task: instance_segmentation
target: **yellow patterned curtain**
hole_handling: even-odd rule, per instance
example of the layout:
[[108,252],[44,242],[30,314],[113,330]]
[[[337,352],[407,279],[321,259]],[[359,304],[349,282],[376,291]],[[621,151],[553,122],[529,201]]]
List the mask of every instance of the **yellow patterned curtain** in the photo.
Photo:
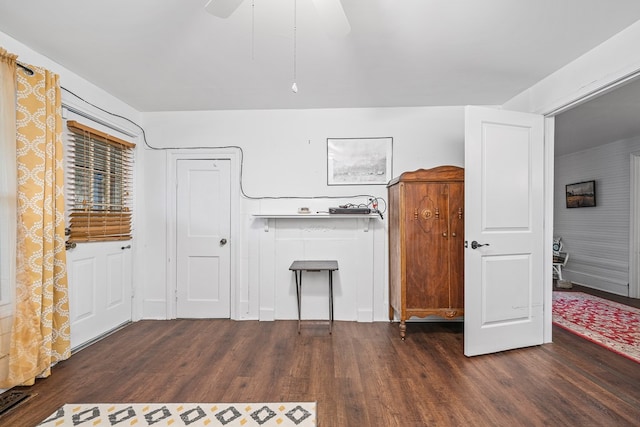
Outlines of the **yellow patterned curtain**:
[[63,165],[61,100],[58,76],[44,69],[30,66],[34,72],[33,76],[23,72],[17,72],[17,176],[18,186],[16,276],[16,297],[15,312],[11,336],[8,377],[0,382],[0,388],[33,384],[36,377],[48,377],[52,365],[70,356],[70,335],[64,228]]

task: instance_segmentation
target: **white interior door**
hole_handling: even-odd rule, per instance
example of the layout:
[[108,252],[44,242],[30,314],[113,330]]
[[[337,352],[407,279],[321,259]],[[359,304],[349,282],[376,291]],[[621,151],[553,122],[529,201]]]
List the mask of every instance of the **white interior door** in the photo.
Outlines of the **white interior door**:
[[465,309],[464,354],[470,356],[541,344],[544,330],[543,305],[544,283],[544,119],[540,115],[477,107],[467,107],[465,130],[465,230],[466,241],[465,258]]
[[103,242],[81,243],[74,249],[67,251],[67,266],[69,282],[70,315],[71,331],[71,347],[75,349],[126,323],[130,322],[132,318],[132,260],[131,241],[118,241],[114,242]]
[[230,161],[217,159],[201,160],[179,159],[177,163],[176,228],[177,250],[177,264],[176,315],[180,318],[230,318]]

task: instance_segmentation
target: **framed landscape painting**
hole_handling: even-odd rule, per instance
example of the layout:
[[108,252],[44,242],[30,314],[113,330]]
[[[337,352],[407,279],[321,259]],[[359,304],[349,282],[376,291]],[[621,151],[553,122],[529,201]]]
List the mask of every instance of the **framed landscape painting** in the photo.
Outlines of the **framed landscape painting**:
[[375,137],[371,138],[327,138],[327,185],[368,185],[385,184],[392,178],[392,137]]
[[592,207],[596,207],[596,191],[595,180],[588,181],[571,184],[566,185],[566,207],[569,208]]

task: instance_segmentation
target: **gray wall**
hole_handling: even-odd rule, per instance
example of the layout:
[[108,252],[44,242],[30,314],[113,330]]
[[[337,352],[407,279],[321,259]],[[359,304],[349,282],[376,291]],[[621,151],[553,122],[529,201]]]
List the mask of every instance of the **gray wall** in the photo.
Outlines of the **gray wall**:
[[[575,283],[621,295],[629,295],[630,196],[630,175],[631,153],[640,152],[640,135],[634,138],[613,142],[590,149],[557,157],[555,163],[554,230],[554,236],[561,236],[565,250],[571,254],[563,274],[565,279]],[[567,209],[565,201],[565,185],[588,180],[596,180],[597,207]]]

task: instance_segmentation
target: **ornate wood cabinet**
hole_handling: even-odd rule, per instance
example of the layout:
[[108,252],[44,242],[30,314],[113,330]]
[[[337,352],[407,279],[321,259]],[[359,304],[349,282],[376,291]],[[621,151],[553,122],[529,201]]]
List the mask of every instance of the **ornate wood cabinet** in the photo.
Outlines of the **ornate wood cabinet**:
[[442,166],[427,170],[423,169],[404,173],[388,183],[389,215],[389,298],[390,304],[389,317],[392,321],[396,312],[400,321],[400,335],[403,340],[406,333],[406,320],[412,317],[424,317],[434,314],[449,319],[464,315],[464,169],[453,166]]

